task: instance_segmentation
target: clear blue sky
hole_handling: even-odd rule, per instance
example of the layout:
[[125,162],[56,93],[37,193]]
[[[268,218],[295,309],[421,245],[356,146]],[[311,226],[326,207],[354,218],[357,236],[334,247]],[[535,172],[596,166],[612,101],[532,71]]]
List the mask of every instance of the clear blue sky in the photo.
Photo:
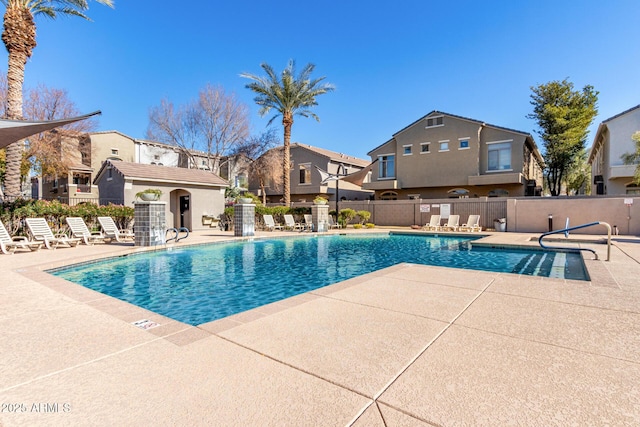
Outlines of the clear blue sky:
[[[26,67],[25,88],[41,84],[65,90],[83,113],[102,109],[98,130],[117,130],[135,138],[145,137],[149,108],[158,105],[163,97],[181,105],[194,98],[207,83],[223,85],[226,90],[235,94],[250,107],[253,133],[263,132],[269,117],[260,118],[241,72],[261,74],[260,63],[265,62],[282,71],[290,57],[301,67],[310,62],[316,64],[315,76],[324,76],[337,90],[319,97],[315,110],[321,122],[297,116],[292,132],[292,140],[365,158],[367,152],[389,139],[396,132],[431,111],[439,110],[535,134],[535,122],[529,119],[531,86],[568,77],[578,89],[590,83],[599,93],[599,110],[590,138],[601,121],[640,103],[640,3],[636,0],[591,1],[544,0],[504,1],[322,1],[311,3],[297,1],[189,2],[117,0],[113,10],[92,1],[89,13],[93,22],[71,17],[52,21],[40,16],[37,22],[37,47]],[[6,72],[6,54],[4,50],[0,70]]]

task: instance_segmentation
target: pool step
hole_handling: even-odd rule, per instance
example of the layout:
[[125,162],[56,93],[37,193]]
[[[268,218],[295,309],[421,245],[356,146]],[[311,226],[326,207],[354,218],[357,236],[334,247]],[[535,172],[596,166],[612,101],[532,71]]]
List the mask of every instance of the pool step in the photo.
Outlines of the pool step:
[[564,268],[566,261],[566,254],[562,253],[555,253],[538,252],[529,255],[525,257],[516,265],[512,271],[513,273],[538,276],[539,275],[558,278],[564,278]]

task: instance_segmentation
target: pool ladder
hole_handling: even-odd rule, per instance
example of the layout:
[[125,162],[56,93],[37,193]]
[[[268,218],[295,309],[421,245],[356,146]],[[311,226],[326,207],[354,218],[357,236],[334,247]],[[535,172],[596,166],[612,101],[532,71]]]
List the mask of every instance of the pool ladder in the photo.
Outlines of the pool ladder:
[[547,232],[541,235],[538,240],[541,247],[545,249],[573,252],[588,251],[594,254],[596,260],[599,258],[595,250],[588,248],[560,247],[553,247],[545,246],[542,242],[543,238],[548,235],[564,233],[567,238],[570,231],[598,225],[602,225],[606,227],[608,231],[607,244],[607,256],[606,261],[610,261],[611,241],[611,227],[607,222],[598,221],[577,226],[572,227],[568,227],[568,218],[567,220],[567,227],[563,229]]
[[[170,232],[174,232],[174,236],[166,239],[166,243],[170,242],[171,240],[175,240],[175,242],[178,242],[188,237],[189,236],[189,232],[188,228],[184,227],[180,227],[179,229],[177,228],[170,228],[166,230],[166,232],[167,236]],[[187,234],[183,235],[185,236],[179,237],[180,232],[184,232]]]

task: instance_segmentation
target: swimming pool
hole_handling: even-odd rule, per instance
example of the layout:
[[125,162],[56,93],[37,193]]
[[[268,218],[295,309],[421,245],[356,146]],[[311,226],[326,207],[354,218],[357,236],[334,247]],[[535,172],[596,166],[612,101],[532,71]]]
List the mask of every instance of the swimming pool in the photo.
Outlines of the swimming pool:
[[399,263],[412,263],[480,270],[589,280],[580,254],[540,251],[481,249],[472,247],[470,243],[476,237],[378,234],[361,235],[327,235],[270,239],[213,244],[136,254],[98,262],[68,267],[49,271],[54,275],[185,323],[198,325]]

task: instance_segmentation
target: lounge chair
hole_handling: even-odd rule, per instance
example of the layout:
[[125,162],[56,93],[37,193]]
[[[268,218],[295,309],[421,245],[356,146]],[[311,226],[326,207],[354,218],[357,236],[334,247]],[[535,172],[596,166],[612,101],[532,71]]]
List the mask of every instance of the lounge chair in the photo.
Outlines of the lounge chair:
[[313,229],[313,218],[311,214],[305,214],[304,217],[304,224],[303,224],[306,230],[308,230],[312,231]]
[[480,219],[480,215],[469,215],[469,217],[466,223],[462,224],[459,228],[460,231],[477,232],[478,232],[482,231],[482,227],[479,224]]
[[440,227],[441,232],[442,231],[458,231],[459,225],[459,215],[450,215],[446,224]]
[[127,230],[123,230],[118,228],[113,218],[109,217],[98,217],[98,220],[102,229],[103,234],[105,238],[111,240],[109,241],[115,240],[118,242],[125,242],[126,240],[130,240],[134,238],[134,234]]
[[87,245],[91,245],[95,243],[105,243],[105,236],[100,232],[91,232],[84,221],[81,217],[67,217],[66,221],[70,228],[72,237],[79,238]]
[[284,215],[285,225],[285,229],[294,230],[304,230],[304,225],[296,222],[291,214],[286,214]]
[[3,224],[0,220],[0,251],[5,254],[13,254],[16,249],[27,249],[31,251],[36,251],[43,247],[43,242],[35,242],[29,241],[26,237],[22,236],[17,236],[11,237]]
[[423,229],[427,231],[438,231],[440,227],[440,219],[441,219],[440,215],[431,215],[429,223],[424,226]]
[[54,235],[45,218],[26,218],[26,222],[30,233],[34,241],[45,243],[44,244],[47,249],[55,249],[60,246],[69,247],[76,247],[82,239],[73,237],[71,238],[62,233]]
[[329,228],[339,229],[342,228],[342,225],[338,223],[335,222],[332,215],[329,215]]
[[283,226],[279,224],[276,224],[272,215],[268,214],[263,214],[263,218],[265,225],[265,229],[271,231],[278,230],[282,230]]

